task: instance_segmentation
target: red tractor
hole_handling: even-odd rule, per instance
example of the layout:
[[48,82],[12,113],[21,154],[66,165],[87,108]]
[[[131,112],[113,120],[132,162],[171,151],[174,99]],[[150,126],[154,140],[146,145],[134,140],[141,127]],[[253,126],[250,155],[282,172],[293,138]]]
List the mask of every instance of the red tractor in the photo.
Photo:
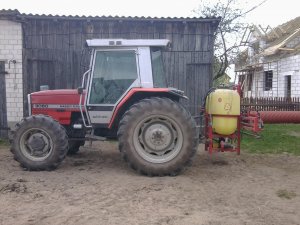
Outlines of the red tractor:
[[[161,49],[169,46],[169,40],[118,40],[97,39],[87,40],[87,44],[92,50],[89,70],[84,73],[81,87],[76,90],[49,90],[37,92],[28,95],[29,116],[16,125],[16,129],[12,133],[12,151],[16,159],[21,165],[29,170],[50,170],[56,168],[62,161],[67,153],[72,154],[76,153],[86,140],[104,140],[108,138],[117,138],[119,142],[119,149],[123,157],[132,168],[143,174],[153,176],[176,175],[191,162],[198,146],[199,132],[193,117],[178,101],[182,98],[186,98],[182,91],[172,88],[167,88],[163,67]],[[240,86],[230,89],[210,89],[205,97],[202,114],[204,127],[202,135],[206,150],[210,153],[227,151],[240,153],[240,139],[241,127],[257,134],[262,129],[262,122],[258,113],[240,112]]]
[[195,154],[198,144],[198,134],[195,121],[190,114],[178,101],[182,98],[186,98],[182,91],[172,88],[167,88],[163,67],[161,49],[169,45],[169,40],[119,40],[96,39],[87,41],[88,47],[92,48],[92,52],[89,69],[83,76],[82,86],[76,90],[46,90],[28,94],[29,116],[16,125],[16,129],[12,133],[12,151],[16,160],[25,168],[29,170],[50,170],[56,168],[63,160],[67,153],[76,153],[86,140],[103,140],[107,138],[117,138],[119,143],[119,149],[123,157],[132,168],[143,174],[153,176],[174,175],[181,171],[185,166],[189,164]]

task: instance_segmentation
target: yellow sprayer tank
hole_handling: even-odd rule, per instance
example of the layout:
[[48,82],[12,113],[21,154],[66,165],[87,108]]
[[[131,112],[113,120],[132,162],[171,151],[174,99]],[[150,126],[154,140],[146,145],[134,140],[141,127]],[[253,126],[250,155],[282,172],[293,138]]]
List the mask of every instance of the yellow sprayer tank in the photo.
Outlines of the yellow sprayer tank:
[[[237,129],[238,117],[240,114],[240,96],[237,91],[233,90],[225,89],[218,89],[208,95],[206,101],[206,109],[207,113],[212,115],[212,127],[214,132],[221,135],[229,135],[234,133]],[[238,116],[236,117],[223,117],[219,115],[223,115]]]

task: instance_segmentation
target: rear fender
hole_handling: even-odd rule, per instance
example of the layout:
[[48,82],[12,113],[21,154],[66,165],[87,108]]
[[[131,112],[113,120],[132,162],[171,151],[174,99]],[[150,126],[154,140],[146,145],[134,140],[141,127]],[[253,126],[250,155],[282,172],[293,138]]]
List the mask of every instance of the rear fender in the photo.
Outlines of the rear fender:
[[125,112],[134,104],[139,101],[143,99],[154,97],[162,97],[169,98],[173,100],[178,102],[181,98],[187,98],[187,97],[183,95],[183,92],[176,89],[166,88],[140,88],[142,89],[131,90],[119,103],[116,108],[114,112],[111,120],[108,126],[109,129],[117,129],[120,121]]

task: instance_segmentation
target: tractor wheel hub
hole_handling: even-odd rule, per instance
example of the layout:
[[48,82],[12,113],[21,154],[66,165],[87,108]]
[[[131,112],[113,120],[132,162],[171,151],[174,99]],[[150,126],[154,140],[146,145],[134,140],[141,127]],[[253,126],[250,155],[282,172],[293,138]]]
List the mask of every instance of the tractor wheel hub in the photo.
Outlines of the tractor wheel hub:
[[144,130],[145,143],[149,148],[153,150],[160,151],[168,147],[172,142],[172,133],[170,129],[164,124],[157,123],[159,124],[153,124]]
[[39,133],[34,133],[36,134],[31,135],[28,140],[27,142],[27,146],[31,149],[31,151],[35,152],[35,154],[42,154],[47,151],[47,150],[49,147],[49,141],[43,134]]

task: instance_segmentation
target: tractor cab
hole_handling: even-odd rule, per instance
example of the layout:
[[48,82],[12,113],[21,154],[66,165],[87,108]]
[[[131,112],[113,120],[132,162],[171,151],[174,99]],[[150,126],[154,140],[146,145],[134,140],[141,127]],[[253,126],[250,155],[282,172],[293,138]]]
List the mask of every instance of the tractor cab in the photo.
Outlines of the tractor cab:
[[[80,106],[84,105],[84,108],[81,107],[81,113],[86,112],[87,123],[85,127],[106,127],[111,128],[114,122],[114,116],[117,116],[119,110],[122,106],[122,101],[132,95],[140,95],[140,99],[144,97],[142,93],[149,96],[149,92],[156,93],[169,92],[181,96],[183,93],[174,89],[168,89],[163,66],[162,49],[170,46],[169,40],[162,39],[152,40],[100,39],[86,40],[87,47],[92,48],[92,53],[90,63],[90,68],[83,78],[81,90],[85,89],[87,94],[86,98],[80,102]],[[103,132],[97,132],[103,136]],[[80,94],[84,93],[80,90]]]

